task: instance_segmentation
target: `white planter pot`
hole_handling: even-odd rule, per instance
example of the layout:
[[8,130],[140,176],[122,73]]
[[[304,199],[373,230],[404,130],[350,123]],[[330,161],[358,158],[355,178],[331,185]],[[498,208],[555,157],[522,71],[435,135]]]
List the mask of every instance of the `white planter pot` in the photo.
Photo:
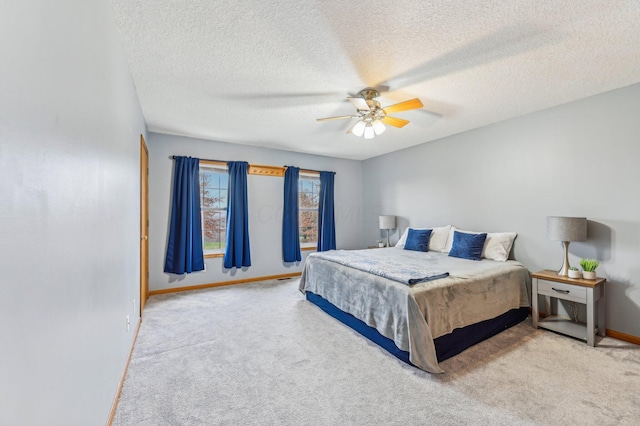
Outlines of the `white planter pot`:
[[568,270],[568,274],[569,278],[580,278],[581,276],[581,274],[579,270]]
[[594,271],[583,271],[583,278],[586,279],[596,279],[596,272]]

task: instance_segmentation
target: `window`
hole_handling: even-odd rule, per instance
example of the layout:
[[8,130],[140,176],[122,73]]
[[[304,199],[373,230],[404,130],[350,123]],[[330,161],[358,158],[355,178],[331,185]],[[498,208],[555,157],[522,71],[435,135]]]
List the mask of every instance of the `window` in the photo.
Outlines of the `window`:
[[210,255],[217,256],[224,253],[226,238],[226,220],[228,181],[228,172],[225,163],[212,163],[200,161],[200,184],[201,206],[203,241],[204,256]]
[[317,245],[318,237],[318,218],[319,196],[320,184],[319,175],[315,174],[309,174],[301,172],[299,176],[298,196],[299,204],[299,235],[301,247],[311,247]]

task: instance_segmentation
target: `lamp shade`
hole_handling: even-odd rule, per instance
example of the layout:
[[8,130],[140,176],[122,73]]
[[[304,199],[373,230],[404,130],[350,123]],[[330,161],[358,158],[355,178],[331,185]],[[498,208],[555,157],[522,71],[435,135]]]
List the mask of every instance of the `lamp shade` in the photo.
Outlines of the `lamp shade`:
[[375,133],[374,129],[371,124],[372,123],[369,123],[365,126],[364,131],[364,138],[367,139],[371,139],[375,137]]
[[377,119],[372,122],[372,126],[374,130],[376,135],[379,135],[383,133],[386,129],[386,128],[382,122],[379,120]]
[[359,121],[353,126],[352,130],[351,128],[353,134],[359,137],[363,135],[365,128],[365,124],[363,121]]
[[584,217],[573,217],[551,216],[547,218],[547,230],[549,239],[553,240],[570,242],[575,241],[585,241],[587,237],[587,219]]
[[395,229],[396,225],[396,216],[392,215],[382,215],[380,216],[379,217],[379,229]]

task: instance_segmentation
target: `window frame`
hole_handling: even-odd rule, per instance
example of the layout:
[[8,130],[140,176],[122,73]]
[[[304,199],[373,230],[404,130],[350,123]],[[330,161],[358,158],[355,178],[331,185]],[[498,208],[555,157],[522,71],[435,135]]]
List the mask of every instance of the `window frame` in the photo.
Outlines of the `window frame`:
[[[226,222],[226,215],[228,199],[228,193],[224,207],[203,207],[202,202],[202,187],[200,187],[201,206],[200,207],[201,215],[203,248],[204,258],[217,258],[224,257],[225,247],[217,249],[205,249],[205,225],[204,214],[205,210],[224,211]],[[200,160],[200,173],[202,173],[203,169],[208,169],[211,171],[215,171],[221,174],[226,174],[228,178],[228,167],[226,162],[222,162],[207,160]],[[224,239],[226,242],[226,224],[225,222],[224,235]],[[224,189],[228,191],[228,184],[226,188],[219,187],[215,189]]]
[[[317,185],[318,189],[317,193],[318,197],[318,203],[319,205],[320,185],[320,174],[319,172],[304,170],[300,170],[298,180],[299,178],[298,189],[298,220],[299,222],[298,227],[299,239],[301,235],[302,219],[301,214],[304,212],[312,211],[319,215],[319,206],[312,208],[304,208],[300,206],[301,181],[304,179],[311,180],[316,180],[318,181]],[[316,220],[316,231],[315,229],[316,240],[311,242],[305,242],[307,243],[300,242],[300,248],[302,251],[309,250],[317,250],[318,243],[317,238],[319,232],[317,226],[317,217]],[[312,195],[314,192],[312,189]]]

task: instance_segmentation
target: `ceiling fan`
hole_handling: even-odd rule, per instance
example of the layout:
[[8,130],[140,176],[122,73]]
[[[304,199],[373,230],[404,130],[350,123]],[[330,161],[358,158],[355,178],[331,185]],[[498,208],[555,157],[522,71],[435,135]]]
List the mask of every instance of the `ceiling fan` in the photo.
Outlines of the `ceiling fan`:
[[348,97],[347,99],[355,106],[357,110],[355,115],[350,115],[322,118],[318,118],[317,121],[324,121],[346,119],[357,118],[358,120],[347,132],[366,139],[371,139],[378,135],[382,134],[386,129],[385,124],[401,128],[410,122],[407,120],[389,116],[389,114],[415,109],[423,107],[422,102],[417,98],[409,100],[385,107],[381,107],[380,102],[373,99],[379,97],[379,92],[374,89],[364,89],[358,93],[359,97]]

